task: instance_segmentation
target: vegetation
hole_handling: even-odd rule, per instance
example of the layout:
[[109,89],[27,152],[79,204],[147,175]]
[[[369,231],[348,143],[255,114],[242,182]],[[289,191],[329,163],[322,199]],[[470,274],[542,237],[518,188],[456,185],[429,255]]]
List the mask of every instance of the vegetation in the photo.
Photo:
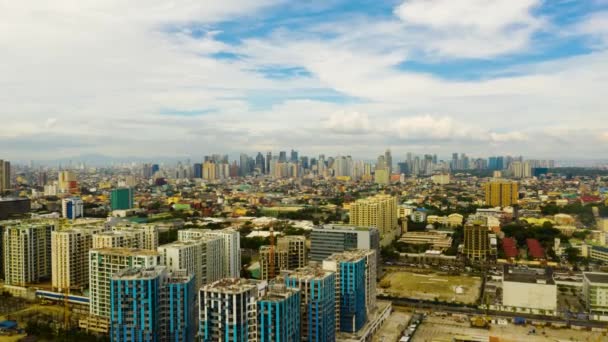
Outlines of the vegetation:
[[599,210],[600,216],[608,216],[608,207],[602,204],[598,205],[583,205],[580,203],[574,203],[572,204],[568,204],[564,206],[558,206],[554,204],[549,204],[541,208],[542,215],[554,215],[560,213],[569,214],[578,216],[579,220],[586,226],[595,226],[595,218],[592,211],[592,207],[597,206]]
[[178,240],[178,230],[176,229],[170,229],[168,230],[159,232],[159,243],[160,245],[170,243]]

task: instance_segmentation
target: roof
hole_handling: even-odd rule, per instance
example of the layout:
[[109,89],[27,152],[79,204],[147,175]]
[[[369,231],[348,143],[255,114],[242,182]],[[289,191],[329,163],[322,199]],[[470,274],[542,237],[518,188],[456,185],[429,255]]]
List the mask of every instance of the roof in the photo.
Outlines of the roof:
[[583,274],[585,278],[594,283],[603,283],[608,284],[608,273],[590,272],[584,272]]
[[517,245],[516,240],[512,238],[507,237],[502,240],[502,247],[506,257],[511,258],[515,258],[518,254]]
[[553,276],[553,269],[549,268],[533,268],[513,266],[506,264],[508,265],[504,265],[503,272],[503,280],[509,282],[514,282],[536,284],[543,284],[554,285],[555,283]]
[[527,239],[526,242],[530,254],[533,258],[537,259],[541,259],[545,257],[545,252],[538,240],[534,239]]

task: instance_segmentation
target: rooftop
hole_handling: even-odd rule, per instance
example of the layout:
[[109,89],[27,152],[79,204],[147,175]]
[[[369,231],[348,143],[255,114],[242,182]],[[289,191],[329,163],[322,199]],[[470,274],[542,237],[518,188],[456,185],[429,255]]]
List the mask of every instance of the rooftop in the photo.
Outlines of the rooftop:
[[254,289],[258,289],[259,290],[267,286],[267,282],[265,281],[256,280],[241,278],[225,278],[206,285],[201,288],[205,291],[212,292],[238,293]]
[[145,268],[128,268],[123,270],[116,273],[112,276],[112,280],[135,280],[152,279],[157,277],[164,272],[166,268],[163,266],[155,266],[157,267]]
[[584,272],[583,274],[585,278],[594,283],[601,283],[608,284],[608,273],[592,272]]
[[503,274],[504,281],[525,283],[538,284],[543,284],[554,285],[555,283],[553,276],[553,269],[549,268],[542,269],[538,268],[531,268],[514,266],[508,265],[504,265]]
[[327,258],[324,260],[331,261],[354,261],[359,260],[375,252],[372,250],[350,250],[348,251],[341,252],[339,253],[335,253],[331,255]]

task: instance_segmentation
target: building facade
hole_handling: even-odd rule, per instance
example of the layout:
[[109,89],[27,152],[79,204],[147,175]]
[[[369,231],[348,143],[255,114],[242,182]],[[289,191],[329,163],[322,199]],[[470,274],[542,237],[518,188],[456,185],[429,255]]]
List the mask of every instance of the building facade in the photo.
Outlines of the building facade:
[[300,342],[300,289],[288,288],[283,284],[277,284],[269,287],[267,293],[259,299],[257,304],[258,318],[257,324],[259,328],[258,338],[259,342],[272,342],[276,341],[293,342]]
[[55,226],[47,224],[33,224],[23,223],[23,224],[12,226],[6,226],[2,235],[3,241],[2,245],[5,277],[5,284],[21,286],[38,282],[44,279],[51,277],[52,270],[51,263],[51,234],[55,230]]
[[583,272],[583,296],[588,313],[589,312],[593,319],[604,320],[608,320],[608,273],[598,272]]
[[309,266],[295,271],[287,271],[283,273],[285,284],[288,288],[292,288],[299,289],[301,294],[300,313],[300,327],[301,341],[334,341],[336,338],[336,276],[334,272],[328,271],[318,267],[313,267]]
[[379,230],[376,228],[357,227],[349,225],[342,225],[327,224],[313,228],[311,235],[311,245],[310,258],[314,261],[320,262],[335,253],[339,253],[345,251],[359,249],[375,250],[378,258],[380,251],[380,239]]
[[73,220],[80,217],[84,217],[84,204],[81,198],[77,197],[72,197],[68,198],[64,198],[62,201],[62,217]]
[[495,207],[505,207],[514,205],[518,203],[518,183],[509,181],[501,180],[496,180],[484,184],[485,198],[485,204]]
[[118,189],[111,190],[111,211],[118,210],[125,210],[132,209],[134,201],[133,192],[132,188],[122,188]]
[[380,233],[382,246],[390,244],[399,233],[398,221],[397,198],[389,195],[380,194],[375,196],[364,199],[360,199],[351,204],[350,211],[350,224],[355,226],[366,227],[376,227]]

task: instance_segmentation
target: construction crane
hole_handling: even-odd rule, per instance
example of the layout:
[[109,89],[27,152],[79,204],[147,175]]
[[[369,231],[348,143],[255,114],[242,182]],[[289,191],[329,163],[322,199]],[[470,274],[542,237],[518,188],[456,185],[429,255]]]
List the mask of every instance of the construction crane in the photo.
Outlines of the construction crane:
[[270,228],[270,233],[269,237],[270,241],[269,265],[269,275],[268,279],[274,279],[275,277],[275,247],[274,232],[273,225],[271,225]]

